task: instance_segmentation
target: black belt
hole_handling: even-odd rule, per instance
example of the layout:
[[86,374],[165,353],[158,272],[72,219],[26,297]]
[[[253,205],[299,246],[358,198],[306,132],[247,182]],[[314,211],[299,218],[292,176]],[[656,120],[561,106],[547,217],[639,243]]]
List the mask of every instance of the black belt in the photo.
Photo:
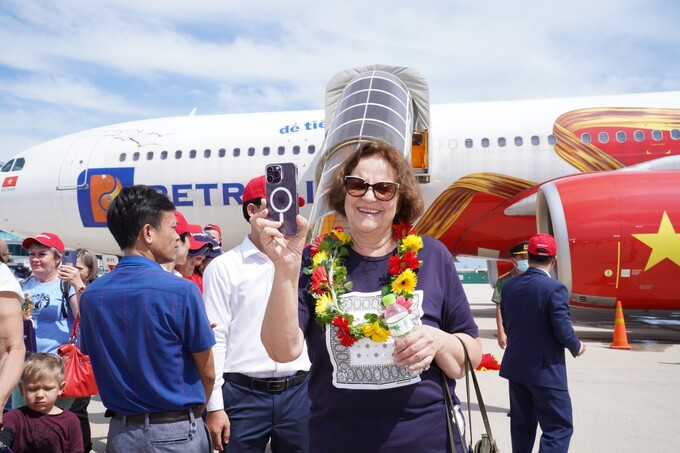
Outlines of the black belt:
[[[183,410],[162,412],[148,413],[149,423],[152,424],[160,424],[171,423],[190,420],[190,412],[192,412],[195,418],[200,418],[203,411],[203,406],[197,406],[199,407],[190,408]],[[108,410],[107,409],[105,416],[110,416],[119,420],[123,420],[127,423],[132,424],[145,424],[145,419],[147,414],[132,414],[127,416]]]
[[305,371],[299,371],[295,374],[285,378],[254,378],[238,373],[224,373],[224,379],[236,384],[248,387],[255,390],[270,392],[280,392],[300,384],[304,381],[309,372]]

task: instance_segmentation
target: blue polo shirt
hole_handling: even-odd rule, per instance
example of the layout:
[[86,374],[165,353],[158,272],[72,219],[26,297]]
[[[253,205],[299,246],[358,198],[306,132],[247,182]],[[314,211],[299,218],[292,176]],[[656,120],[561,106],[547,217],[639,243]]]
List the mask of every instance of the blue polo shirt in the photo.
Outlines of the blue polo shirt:
[[109,409],[124,415],[141,413],[173,411],[204,404],[206,400],[204,389],[191,354],[212,348],[215,342],[200,293],[194,283],[165,271],[158,263],[141,256],[132,255],[123,257],[115,269],[88,286],[80,301],[81,319],[81,349],[90,357],[103,404]]

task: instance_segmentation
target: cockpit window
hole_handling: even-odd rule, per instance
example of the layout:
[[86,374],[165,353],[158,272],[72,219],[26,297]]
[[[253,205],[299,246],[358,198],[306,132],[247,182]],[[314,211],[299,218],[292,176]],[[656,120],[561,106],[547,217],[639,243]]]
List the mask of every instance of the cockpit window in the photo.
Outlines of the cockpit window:
[[25,163],[25,159],[23,158],[17,158],[12,169],[12,171],[19,171],[23,169]]
[[14,159],[12,159],[4,165],[0,171],[4,172],[8,172],[12,170],[11,169],[14,163]]

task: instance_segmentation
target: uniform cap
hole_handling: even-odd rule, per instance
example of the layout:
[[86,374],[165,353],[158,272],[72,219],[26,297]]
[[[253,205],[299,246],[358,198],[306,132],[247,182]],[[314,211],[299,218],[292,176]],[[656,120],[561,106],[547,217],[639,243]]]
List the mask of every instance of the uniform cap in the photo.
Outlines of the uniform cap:
[[528,250],[528,241],[524,241],[515,245],[509,249],[508,248],[508,253],[512,256],[519,254],[526,254]]

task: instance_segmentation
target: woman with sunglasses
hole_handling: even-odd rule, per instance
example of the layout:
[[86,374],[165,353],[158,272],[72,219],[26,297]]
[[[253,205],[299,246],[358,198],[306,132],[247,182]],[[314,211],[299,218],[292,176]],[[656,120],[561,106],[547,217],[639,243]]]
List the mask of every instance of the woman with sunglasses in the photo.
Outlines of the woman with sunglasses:
[[[309,389],[312,406],[309,423],[310,452],[353,451],[391,451],[450,452],[441,379],[443,370],[453,394],[455,380],[464,374],[464,341],[474,366],[482,359],[477,329],[450,253],[440,241],[417,235],[410,226],[423,212],[422,196],[410,165],[397,150],[382,141],[363,144],[336,171],[331,182],[329,206],[347,219],[349,230],[335,229],[303,250],[307,221],[298,216],[299,236],[286,238],[277,230],[278,224],[267,220],[265,211],[255,221],[267,253],[275,264],[275,277],[260,336],[270,356],[278,362],[290,361],[301,353],[303,340],[307,342],[311,362]],[[404,336],[388,332],[384,309],[396,302],[408,310],[414,327]],[[458,421],[462,421],[462,413],[458,410]]]

